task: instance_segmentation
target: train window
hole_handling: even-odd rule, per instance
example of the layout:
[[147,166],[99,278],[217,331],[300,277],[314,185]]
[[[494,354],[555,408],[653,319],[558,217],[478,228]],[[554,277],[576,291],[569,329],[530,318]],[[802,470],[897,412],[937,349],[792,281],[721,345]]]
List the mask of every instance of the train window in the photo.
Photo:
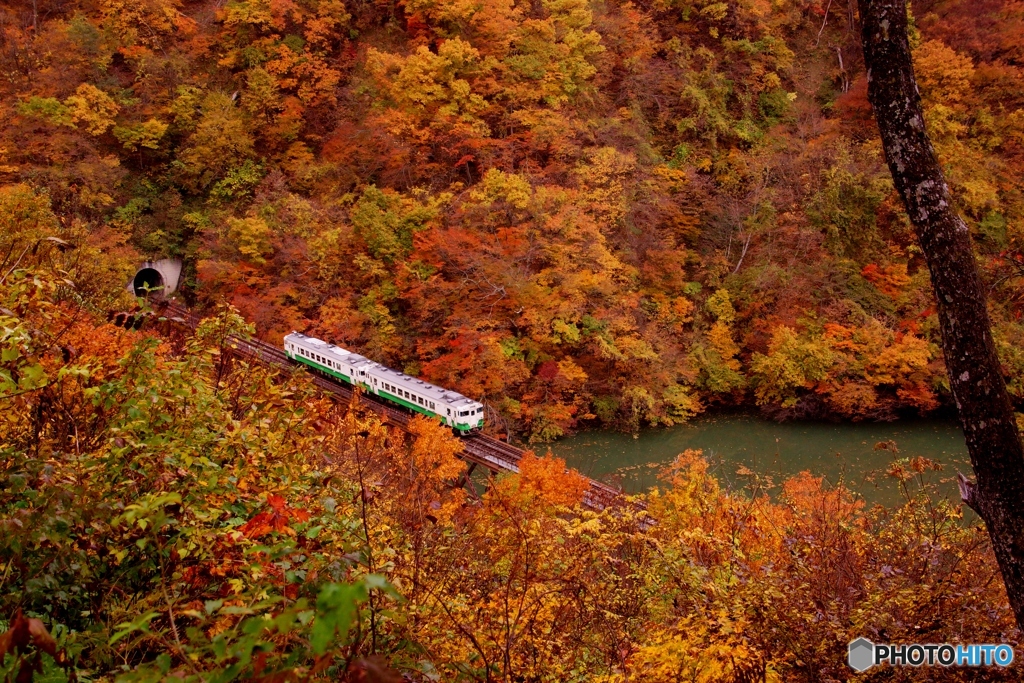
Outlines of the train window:
[[435,410],[435,404],[434,402],[430,402],[430,406],[431,410]]

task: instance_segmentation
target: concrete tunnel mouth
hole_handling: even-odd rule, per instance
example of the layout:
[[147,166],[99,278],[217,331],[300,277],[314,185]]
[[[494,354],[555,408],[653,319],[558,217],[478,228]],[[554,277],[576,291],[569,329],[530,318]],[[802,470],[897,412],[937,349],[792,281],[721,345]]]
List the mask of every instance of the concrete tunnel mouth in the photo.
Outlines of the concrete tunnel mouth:
[[154,268],[147,267],[139,270],[133,280],[132,286],[136,296],[145,296],[148,294],[147,289],[152,290],[163,288],[164,284],[162,275]]

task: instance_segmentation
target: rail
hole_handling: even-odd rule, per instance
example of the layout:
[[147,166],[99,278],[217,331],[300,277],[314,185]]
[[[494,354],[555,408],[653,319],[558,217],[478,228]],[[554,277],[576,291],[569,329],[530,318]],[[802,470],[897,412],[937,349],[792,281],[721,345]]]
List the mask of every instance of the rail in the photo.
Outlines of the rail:
[[[464,448],[462,458],[472,464],[483,467],[492,473],[505,472],[519,473],[519,463],[524,454],[522,449],[489,436],[478,434],[463,438]],[[295,367],[282,349],[262,341],[231,336],[228,341],[238,355],[287,369]],[[586,507],[599,511],[613,505],[621,499],[622,491],[608,484],[588,478],[588,488],[583,495],[583,503]],[[386,415],[389,422],[405,430],[411,417],[409,413],[378,400],[371,395],[363,393],[359,397],[360,404],[382,415]],[[349,403],[354,393],[350,387],[338,381],[311,372],[313,383],[321,390]],[[174,302],[166,302],[162,307],[162,314],[171,319],[175,319],[194,329],[198,322],[197,317],[181,305]]]

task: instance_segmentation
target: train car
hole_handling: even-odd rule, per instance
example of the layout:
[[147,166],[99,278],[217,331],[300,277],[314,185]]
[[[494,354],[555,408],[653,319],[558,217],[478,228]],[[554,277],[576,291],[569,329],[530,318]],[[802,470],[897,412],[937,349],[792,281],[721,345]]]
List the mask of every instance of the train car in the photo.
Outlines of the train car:
[[480,431],[484,425],[484,406],[458,393],[436,386],[394,370],[337,346],[316,338],[293,332],[284,337],[284,351],[290,359],[354,386],[361,387],[365,392],[418,413],[436,417],[462,435]]

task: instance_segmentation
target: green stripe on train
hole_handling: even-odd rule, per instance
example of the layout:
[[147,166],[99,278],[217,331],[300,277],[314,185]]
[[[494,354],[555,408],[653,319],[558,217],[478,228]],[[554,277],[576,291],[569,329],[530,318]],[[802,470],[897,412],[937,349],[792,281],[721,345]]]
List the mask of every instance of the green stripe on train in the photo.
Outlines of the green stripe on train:
[[[443,424],[448,424],[446,417],[440,414],[432,412],[424,407],[410,402],[402,398],[381,389],[377,394],[393,402],[399,404],[426,415],[439,418]],[[454,428],[464,432],[470,431],[471,427],[457,425],[453,425]],[[482,419],[478,426],[482,428],[483,424]]]
[[346,375],[301,356],[289,356],[291,359],[299,362],[324,372],[340,379],[351,385],[352,383],[351,379]]
[[402,405],[415,411],[426,415],[440,417],[444,423],[445,422],[444,417],[432,412],[423,406],[412,403],[404,399],[382,390],[378,390],[378,395],[388,399],[390,401]]

